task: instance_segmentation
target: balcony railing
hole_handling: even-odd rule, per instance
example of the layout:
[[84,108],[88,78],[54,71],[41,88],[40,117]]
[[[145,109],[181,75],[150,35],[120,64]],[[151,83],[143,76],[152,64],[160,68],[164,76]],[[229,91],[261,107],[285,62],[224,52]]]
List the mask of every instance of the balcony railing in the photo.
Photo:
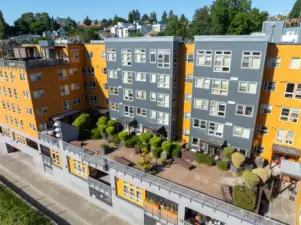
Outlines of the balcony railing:
[[59,139],[56,138],[40,132],[38,134],[39,141],[40,140],[47,143],[55,146],[59,148]]
[[86,153],[84,153],[83,156],[83,161],[89,162],[89,163],[103,167],[106,167],[107,165],[107,159],[105,158],[101,158],[97,156],[90,155]]
[[46,165],[52,166],[52,162],[51,157],[47,156],[43,154],[42,155],[41,154],[43,163],[48,164]]
[[68,62],[63,59],[33,59],[31,60],[26,61],[16,60],[0,60],[0,67],[13,68],[31,69],[38,68],[49,67],[54,66],[67,64],[65,63]]
[[111,186],[106,184],[91,177],[88,177],[88,185],[96,190],[101,192],[109,196],[112,196]]
[[144,206],[144,213],[149,216],[164,223],[165,224],[177,225],[178,223],[178,216],[174,214],[173,213],[166,210],[161,210],[157,208],[146,203]]
[[81,148],[74,145],[70,144],[66,142],[63,142],[63,148],[64,150],[68,150],[68,151],[81,156],[83,159],[84,157],[84,152],[85,150]]

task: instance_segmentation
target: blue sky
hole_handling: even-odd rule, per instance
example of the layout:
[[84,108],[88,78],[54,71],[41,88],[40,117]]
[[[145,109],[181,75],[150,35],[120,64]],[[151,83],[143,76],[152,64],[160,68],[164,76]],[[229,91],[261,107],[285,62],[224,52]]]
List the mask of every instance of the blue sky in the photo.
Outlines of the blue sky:
[[[123,17],[127,18],[128,12],[133,9],[138,9],[141,14],[147,13],[148,14],[152,11],[158,12],[160,18],[164,9],[168,11],[171,9],[177,14],[184,13],[190,20],[192,17],[195,9],[206,5],[210,5],[213,0],[86,0],[88,1],[80,0],[4,0],[0,0],[0,9],[3,13],[6,21],[11,25],[22,13],[29,12],[46,12],[55,17],[65,17],[69,16],[78,21],[83,19],[86,15],[93,19],[99,19],[112,17],[116,14]],[[273,15],[284,11],[289,12],[296,0],[253,0],[253,7],[268,11],[270,15]]]

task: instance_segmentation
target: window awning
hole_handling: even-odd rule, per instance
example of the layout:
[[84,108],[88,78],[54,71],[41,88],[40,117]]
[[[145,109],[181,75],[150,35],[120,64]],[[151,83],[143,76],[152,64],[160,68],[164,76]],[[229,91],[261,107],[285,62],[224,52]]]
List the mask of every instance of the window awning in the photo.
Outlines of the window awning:
[[124,117],[120,117],[122,118],[118,118],[117,121],[121,123],[128,124],[130,124],[136,121],[135,120],[134,118]]
[[276,144],[273,144],[272,149],[274,150],[272,151],[279,154],[291,156],[296,158],[300,157],[300,150],[296,148],[289,147]]
[[159,130],[165,126],[158,124],[150,124],[147,126],[144,127],[147,128],[147,127],[153,131],[155,132]]
[[281,174],[286,175],[293,178],[301,180],[301,164],[297,162],[293,162],[288,160],[283,160],[285,159],[281,160],[280,169]]
[[68,116],[73,115],[80,112],[79,110],[72,110],[68,111],[55,115],[49,118],[55,121],[56,120],[58,120]]
[[215,137],[207,136],[206,139],[202,140],[201,138],[201,142],[205,142],[211,145],[217,146],[218,147],[222,147],[220,146],[224,145],[225,141],[224,139],[217,138]]

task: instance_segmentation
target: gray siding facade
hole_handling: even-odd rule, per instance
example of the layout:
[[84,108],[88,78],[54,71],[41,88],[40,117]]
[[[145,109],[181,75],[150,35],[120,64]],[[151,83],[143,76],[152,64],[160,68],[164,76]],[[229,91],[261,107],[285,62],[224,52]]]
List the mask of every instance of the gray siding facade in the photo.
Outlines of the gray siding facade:
[[[110,117],[116,119],[124,117],[124,106],[134,106],[134,115],[132,118],[137,121],[138,126],[134,127],[137,128],[140,126],[147,128],[157,127],[163,124],[168,134],[168,139],[171,140],[175,138],[175,129],[173,129],[176,125],[175,114],[177,110],[177,86],[176,77],[179,72],[179,67],[178,63],[174,63],[175,57],[179,58],[180,50],[180,45],[181,39],[174,37],[157,37],[155,38],[130,38],[108,39],[105,40],[106,46],[106,50],[111,49],[116,50],[116,61],[108,61],[108,51],[107,54],[108,87],[114,87],[118,88],[118,95],[114,95],[109,92],[109,99],[110,103],[115,103],[119,104],[119,111],[112,110],[110,106]],[[170,53],[170,63],[169,68],[158,68],[158,50],[168,50]],[[122,49],[130,49],[132,52],[132,66],[126,66],[122,65],[121,56]],[[169,114],[168,125],[158,122],[158,114],[155,119],[150,117],[150,110]],[[141,49],[146,50],[146,63],[141,63],[135,62],[135,49]],[[158,87],[158,75],[169,75],[169,88],[164,88]],[[158,106],[158,94],[165,94],[169,95],[169,105],[166,107]],[[123,83],[122,76],[122,71],[128,71],[132,72],[132,84]],[[133,89],[133,101],[124,100],[124,89]],[[146,73],[146,81],[136,81],[136,72]],[[146,91],[146,100],[136,99],[136,91]],[[150,50],[156,50],[156,63],[150,63]],[[148,110],[145,117],[136,114],[136,108],[142,108]],[[117,79],[111,79],[109,76],[110,70],[117,71]],[[156,101],[150,101],[150,92],[156,93],[157,97]],[[155,83],[150,82],[151,74],[157,74]],[[174,52],[178,52],[177,56]]]
[[[246,150],[246,156],[250,156],[254,134],[257,131],[255,127],[259,101],[267,48],[267,37],[245,36],[237,37],[228,36],[218,37],[205,37],[200,36],[195,38],[195,55],[198,50],[208,50],[212,51],[212,61],[211,66],[198,66],[196,54],[195,56],[194,75],[194,79],[192,99],[190,145],[194,150],[199,150],[199,146],[193,146],[193,138],[199,138],[201,142],[206,142],[205,152],[208,151],[208,144],[218,145],[216,146],[229,145],[241,149]],[[230,72],[215,72],[214,67],[216,51],[226,51],[231,52]],[[261,53],[260,65],[258,69],[250,69],[242,68],[242,55],[244,51],[259,52]],[[228,91],[227,95],[218,95],[212,93],[213,81],[215,79],[228,80]],[[212,101],[224,102],[226,106],[224,117],[210,115],[210,105]],[[238,91],[240,81],[255,82],[257,83],[256,93],[242,93]],[[210,122],[223,124],[223,135],[220,137],[209,135],[208,131]],[[236,110],[237,104],[253,107],[253,114],[249,117],[236,114]],[[234,127],[240,127],[250,129],[250,134],[249,138],[245,138],[233,136],[233,131]],[[202,77],[210,79],[210,89],[197,88],[195,80]],[[209,99],[208,110],[199,109],[194,107],[194,99]],[[194,118],[207,121],[206,129],[203,129],[194,127]]]

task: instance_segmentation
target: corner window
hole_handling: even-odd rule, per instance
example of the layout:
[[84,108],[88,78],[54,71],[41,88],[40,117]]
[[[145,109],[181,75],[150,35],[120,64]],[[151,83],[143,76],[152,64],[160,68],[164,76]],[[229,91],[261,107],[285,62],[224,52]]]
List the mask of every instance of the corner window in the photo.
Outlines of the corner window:
[[107,61],[116,61],[116,49],[107,49]]
[[231,59],[232,55],[231,51],[215,51],[214,69],[214,72],[225,72],[229,73],[230,71],[231,63]]
[[275,91],[276,85],[276,83],[275,82],[265,81],[264,84],[264,91]]
[[278,68],[280,67],[281,59],[280,57],[269,57],[268,60],[267,64],[268,68]]

